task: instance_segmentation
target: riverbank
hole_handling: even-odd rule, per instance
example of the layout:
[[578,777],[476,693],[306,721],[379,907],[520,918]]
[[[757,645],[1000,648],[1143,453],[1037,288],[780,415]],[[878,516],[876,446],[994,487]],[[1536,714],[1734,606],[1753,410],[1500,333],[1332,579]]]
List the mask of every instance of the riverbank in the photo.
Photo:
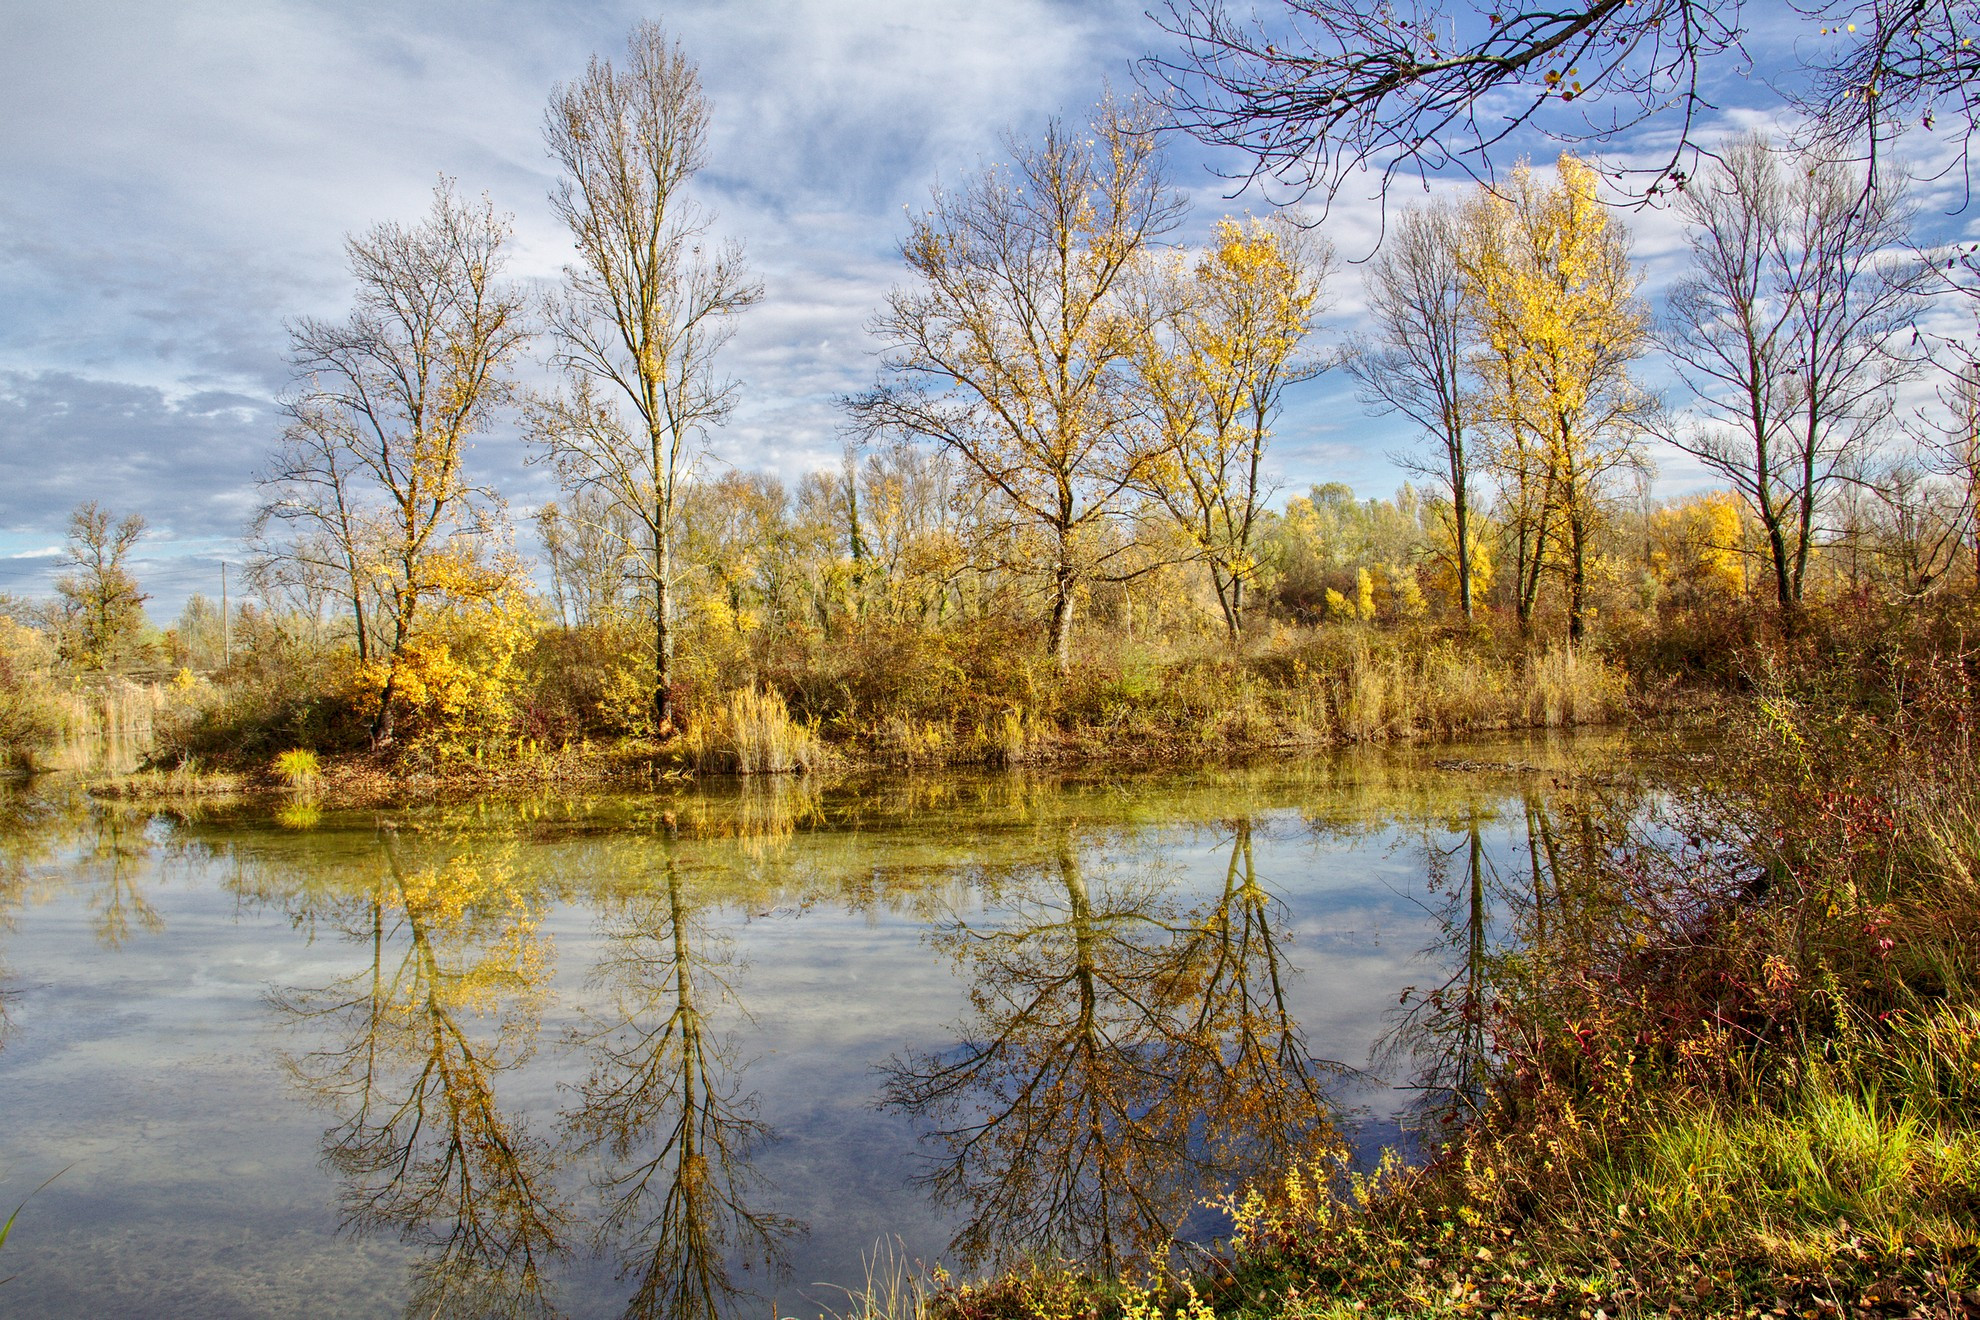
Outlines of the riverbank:
[[[138,770],[94,775],[96,791],[125,798],[217,793],[280,795],[305,787],[331,804],[374,804],[392,799],[582,783],[639,786],[699,775],[893,771],[973,767],[1110,765],[1148,767],[1305,755],[1343,746],[1434,743],[1504,732],[1637,724],[1697,705],[1699,692],[1632,681],[1619,666],[1594,651],[1470,652],[1445,642],[1417,652],[1348,635],[1315,641],[1159,665],[1141,662],[1078,671],[1062,679],[1036,675],[1007,692],[960,679],[934,688],[903,675],[889,698],[849,683],[797,680],[776,688],[752,684],[700,702],[683,729],[662,740],[623,730],[581,731],[558,739],[517,734],[446,737],[413,721],[391,748],[376,753],[332,732],[350,719],[295,711],[255,684],[182,683],[163,695],[125,695],[77,705],[70,747],[107,744],[111,735],[93,733],[92,710]],[[309,764],[300,776],[284,766],[299,759]],[[67,763],[88,762],[88,753],[68,753]]]

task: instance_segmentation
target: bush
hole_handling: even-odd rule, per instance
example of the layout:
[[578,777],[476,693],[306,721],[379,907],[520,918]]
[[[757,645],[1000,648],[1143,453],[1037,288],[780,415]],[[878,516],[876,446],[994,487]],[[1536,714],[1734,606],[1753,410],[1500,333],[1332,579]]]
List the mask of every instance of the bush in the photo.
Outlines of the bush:
[[17,624],[0,614],[0,772],[31,773],[60,738],[61,718],[48,670],[54,650],[39,632]]

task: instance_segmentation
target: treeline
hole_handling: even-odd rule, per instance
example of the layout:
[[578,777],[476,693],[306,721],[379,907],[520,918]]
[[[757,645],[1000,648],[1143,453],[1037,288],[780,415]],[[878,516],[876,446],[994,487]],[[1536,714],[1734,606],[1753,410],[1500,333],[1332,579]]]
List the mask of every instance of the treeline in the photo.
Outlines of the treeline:
[[[574,258],[560,286],[537,298],[502,277],[508,221],[442,182],[423,220],[377,225],[345,245],[357,295],[347,318],[290,323],[293,388],[249,546],[251,604],[223,612],[197,597],[167,635],[149,642],[127,555],[144,525],[85,505],[71,526],[70,572],[53,606],[12,605],[8,671],[100,672],[146,664],[219,671],[223,688],[160,745],[174,759],[256,756],[280,745],[456,753],[613,739],[715,738],[689,755],[705,764],[743,763],[741,725],[769,721],[805,761],[820,736],[994,759],[1073,728],[1115,732],[1158,705],[1160,733],[1239,727],[1232,740],[1384,736],[1585,717],[1614,708],[1617,668],[1724,669],[1731,634],[1794,634],[1813,602],[1980,586],[1980,413],[1967,346],[1920,331],[1933,297],[1960,290],[1910,247],[1908,202],[1841,166],[1743,137],[1677,195],[1693,258],[1661,322],[1641,297],[1624,217],[1602,204],[1593,170],[1567,155],[1550,177],[1521,165],[1497,189],[1401,211],[1366,275],[1360,333],[1324,346],[1313,332],[1338,283],[1330,244],[1299,215],[1223,220],[1200,249],[1172,242],[1186,215],[1146,107],[1108,100],[1085,125],[1056,122],[1003,163],[936,192],[901,244],[908,275],[871,322],[884,362],[873,388],[848,400],[845,461],[794,484],[710,462],[742,386],[721,372],[719,352],[762,288],[687,191],[705,162],[709,110],[688,57],[651,23],[636,29],[623,64],[599,60],[552,95],[544,128]],[[1351,373],[1371,411],[1400,413],[1419,429],[1412,482],[1388,500],[1361,500],[1334,483],[1276,505],[1270,449],[1290,389],[1330,369]],[[470,443],[514,424],[563,491],[534,513],[541,563],[518,557],[505,501],[476,477]],[[1728,487],[1668,505],[1650,500],[1647,444],[1658,438],[1692,454]],[[1687,386],[1683,400],[1656,397],[1638,378],[1659,353]],[[1596,675],[1574,700],[1541,692],[1549,664]],[[532,391],[518,382],[531,353],[555,383]]]

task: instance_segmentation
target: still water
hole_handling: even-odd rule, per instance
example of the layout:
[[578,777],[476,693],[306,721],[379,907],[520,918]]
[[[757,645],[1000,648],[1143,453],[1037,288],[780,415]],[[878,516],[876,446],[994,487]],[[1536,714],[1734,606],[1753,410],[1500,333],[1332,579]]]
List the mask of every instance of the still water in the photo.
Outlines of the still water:
[[1483,1046],[1466,990],[1495,949],[1519,937],[1519,912],[1553,828],[1620,748],[1586,741],[1504,742],[1185,774],[961,775],[822,786],[792,781],[357,812],[262,806],[130,809],[44,792],[0,799],[0,1218],[44,1179],[0,1254],[0,1311],[21,1316],[816,1315],[845,1309],[877,1249],[961,1272],[1040,1252],[1123,1268],[1170,1236],[1215,1237],[1218,1219],[1201,1199],[1335,1141],[1366,1155],[1464,1094]]

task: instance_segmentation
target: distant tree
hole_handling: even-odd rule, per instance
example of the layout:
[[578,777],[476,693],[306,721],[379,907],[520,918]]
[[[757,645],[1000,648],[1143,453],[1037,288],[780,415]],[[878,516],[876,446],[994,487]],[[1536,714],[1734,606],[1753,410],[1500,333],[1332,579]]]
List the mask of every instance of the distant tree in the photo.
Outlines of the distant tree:
[[641,580],[653,613],[651,714],[657,731],[672,729],[679,523],[683,495],[710,431],[731,413],[739,387],[716,372],[716,357],[733,333],[732,318],[761,297],[736,243],[703,251],[708,218],[685,193],[705,162],[709,111],[694,64],[657,24],[635,27],[623,69],[595,57],[580,80],[554,89],[545,124],[545,139],[563,174],[551,198],[580,255],[550,307],[556,362],[566,376],[566,388],[533,407],[531,428],[568,490],[591,489],[624,512],[629,570]]
[[730,471],[690,491],[683,505],[684,529],[679,552],[683,567],[693,575],[688,595],[707,631],[732,644],[763,627],[789,599],[787,493],[773,474]]
[[1273,593],[1279,608],[1301,622],[1316,623],[1331,618],[1359,615],[1363,574],[1372,595],[1376,572],[1389,585],[1391,598],[1410,595],[1415,563],[1427,552],[1422,521],[1424,506],[1413,487],[1403,485],[1392,500],[1375,499],[1357,500],[1351,488],[1341,483],[1326,483],[1288,500],[1283,514],[1269,527],[1264,542],[1279,574]]
[[62,645],[63,659],[82,669],[109,670],[129,661],[140,647],[145,623],[143,605],[148,599],[127,567],[129,553],[148,525],[142,515],[133,513],[118,520],[92,500],[79,506],[71,515],[65,557],[74,570],[60,577],[55,585],[64,602],[69,625]]
[[1074,610],[1082,587],[1117,570],[1124,539],[1108,539],[1106,526],[1134,501],[1163,455],[1145,423],[1133,358],[1145,328],[1128,323],[1128,281],[1152,244],[1177,225],[1185,205],[1164,176],[1145,114],[1108,101],[1084,130],[1054,120],[1038,145],[1009,142],[1013,163],[987,171],[956,190],[936,190],[930,211],[915,219],[901,250],[916,282],[893,292],[872,327],[885,347],[885,382],[853,404],[866,431],[927,437],[949,451],[1004,509],[1027,568],[1049,580],[1051,653],[1063,673],[1069,666]]
[[192,593],[167,633],[171,663],[200,669],[217,668],[223,660],[224,623],[218,606],[202,593]]
[[373,604],[381,618],[366,650],[377,692],[369,718],[373,746],[391,744],[408,651],[434,607],[443,602],[493,598],[512,584],[511,566],[484,561],[485,542],[497,523],[493,497],[469,481],[464,463],[469,442],[510,396],[506,371],[527,336],[521,296],[498,282],[508,228],[485,201],[478,207],[460,202],[448,181],[439,183],[427,218],[412,227],[387,222],[345,242],[357,288],[354,311],[342,322],[303,318],[291,325],[291,360],[303,385],[288,407],[292,423],[263,486],[274,496],[263,513],[300,529],[287,553],[340,567],[347,575],[361,640],[366,636],[365,605]]
[[623,508],[592,488],[578,488],[563,505],[554,501],[541,505],[536,516],[538,535],[551,573],[552,597],[560,621],[567,627],[595,627],[622,613],[627,604],[632,575],[628,569],[628,546],[634,540]]

